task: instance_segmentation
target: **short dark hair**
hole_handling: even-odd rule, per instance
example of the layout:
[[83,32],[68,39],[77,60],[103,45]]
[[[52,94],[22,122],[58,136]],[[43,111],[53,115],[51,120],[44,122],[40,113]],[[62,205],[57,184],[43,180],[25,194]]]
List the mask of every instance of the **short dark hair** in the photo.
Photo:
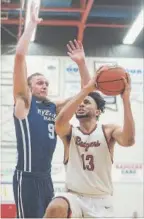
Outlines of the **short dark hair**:
[[101,113],[104,113],[105,110],[105,106],[106,102],[100,93],[96,92],[91,92],[87,95],[90,96],[92,98],[93,98],[97,105],[99,111],[100,109]]
[[34,73],[27,78],[28,86],[31,86],[31,81],[33,77],[38,76],[43,76],[43,74],[37,72],[35,73]]

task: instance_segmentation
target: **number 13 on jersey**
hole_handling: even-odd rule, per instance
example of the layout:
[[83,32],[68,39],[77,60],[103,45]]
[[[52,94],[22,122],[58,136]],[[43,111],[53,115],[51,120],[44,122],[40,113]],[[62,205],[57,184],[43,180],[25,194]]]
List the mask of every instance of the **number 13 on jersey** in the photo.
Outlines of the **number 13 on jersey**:
[[92,171],[94,170],[94,159],[93,155],[88,155],[82,154],[81,156],[83,165],[83,169],[85,170]]

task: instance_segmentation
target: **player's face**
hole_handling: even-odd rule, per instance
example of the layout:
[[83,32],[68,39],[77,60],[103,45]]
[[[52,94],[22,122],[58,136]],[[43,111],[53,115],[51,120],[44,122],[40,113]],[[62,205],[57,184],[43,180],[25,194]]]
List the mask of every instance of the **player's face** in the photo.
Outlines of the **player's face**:
[[97,105],[93,98],[89,96],[88,95],[78,107],[76,112],[76,116],[78,119],[85,118],[96,118],[96,115],[97,117],[100,113],[100,112],[97,107]]
[[42,97],[43,98],[47,97],[48,93],[48,88],[49,84],[45,77],[40,75],[41,76],[34,76],[31,81],[31,86],[32,94],[38,97]]

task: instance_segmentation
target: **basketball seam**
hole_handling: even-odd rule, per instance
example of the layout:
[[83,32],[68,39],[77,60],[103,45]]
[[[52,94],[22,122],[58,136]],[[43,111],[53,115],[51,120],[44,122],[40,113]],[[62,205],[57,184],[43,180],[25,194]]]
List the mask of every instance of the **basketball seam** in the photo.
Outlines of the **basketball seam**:
[[[98,89],[102,90],[100,91],[105,91],[109,93],[118,92],[118,93],[121,92],[122,93],[124,89],[122,90],[115,90],[115,91],[104,89],[100,86],[98,85],[102,85],[104,83],[108,83],[120,81],[124,80],[121,78],[109,81],[99,81],[99,79],[102,75],[104,72],[103,70],[101,73],[100,71],[100,73],[97,77],[97,83]],[[126,78],[127,80],[127,77]]]
[[124,92],[122,90],[118,90],[112,91],[104,89],[99,86],[98,85],[98,90],[99,88],[104,91],[113,93],[114,92]]
[[116,81],[120,81],[124,79],[114,79],[116,80],[108,81],[97,81],[97,83],[107,83],[105,82],[110,83]]

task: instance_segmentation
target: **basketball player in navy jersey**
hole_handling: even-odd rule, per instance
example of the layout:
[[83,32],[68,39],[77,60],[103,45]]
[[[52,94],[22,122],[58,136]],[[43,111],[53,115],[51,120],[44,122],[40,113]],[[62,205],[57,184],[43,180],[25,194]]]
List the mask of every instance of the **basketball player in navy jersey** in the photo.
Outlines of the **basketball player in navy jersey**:
[[[99,93],[94,91],[96,88],[96,76],[105,68],[101,68],[93,79],[91,79],[87,85],[72,99],[64,107],[58,115],[56,119],[56,131],[63,141],[65,148],[66,181],[66,186],[67,192],[55,197],[49,205],[44,216],[46,218],[79,218],[88,217],[99,218],[112,217],[112,201],[113,189],[111,175],[112,162],[113,158],[114,145],[116,142],[123,147],[132,146],[135,140],[135,127],[130,104],[130,77],[128,83],[124,78],[125,89],[122,95],[121,94],[124,108],[124,124],[122,128],[114,124],[110,124],[100,125],[97,121],[101,113],[104,112],[105,105],[105,101]],[[76,116],[79,121],[80,125],[79,127],[72,127],[69,122],[76,111]]]
[[[40,73],[33,73],[27,80],[27,71],[25,57],[27,53],[29,43],[33,32],[36,26],[41,20],[37,14],[37,8],[32,2],[31,13],[31,19],[26,29],[20,39],[16,48],[15,64],[14,69],[14,100],[15,104],[14,109],[14,120],[16,133],[17,143],[18,159],[13,179],[13,185],[15,201],[17,209],[17,218],[42,218],[46,209],[54,194],[51,176],[51,163],[56,144],[57,139],[55,131],[55,118],[61,109],[69,100],[53,102],[47,98],[49,84],[45,77]],[[73,61],[75,61],[78,65],[81,76],[81,81],[84,86],[90,78],[84,60],[84,52],[81,43],[76,41],[70,42],[67,46],[69,51],[68,53]],[[73,47],[73,55],[71,52]]]

